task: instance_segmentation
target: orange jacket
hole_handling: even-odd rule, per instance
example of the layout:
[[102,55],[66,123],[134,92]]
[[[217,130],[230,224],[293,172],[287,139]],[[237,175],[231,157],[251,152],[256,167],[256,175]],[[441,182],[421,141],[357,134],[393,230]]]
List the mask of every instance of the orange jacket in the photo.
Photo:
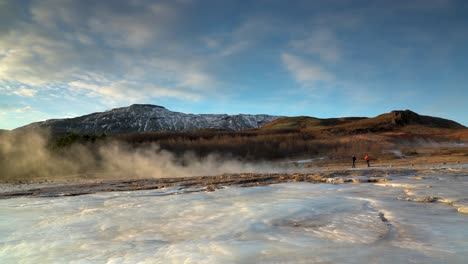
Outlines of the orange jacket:
[[367,154],[364,158],[366,161],[371,159],[369,157]]

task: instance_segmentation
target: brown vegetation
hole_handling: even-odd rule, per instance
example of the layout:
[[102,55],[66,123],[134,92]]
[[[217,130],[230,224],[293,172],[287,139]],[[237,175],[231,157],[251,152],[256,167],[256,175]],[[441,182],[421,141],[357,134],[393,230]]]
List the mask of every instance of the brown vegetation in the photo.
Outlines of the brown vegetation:
[[225,131],[215,131],[169,132],[138,133],[116,136],[114,139],[128,143],[135,147],[156,142],[163,149],[179,155],[190,151],[200,156],[204,156],[213,153],[217,153],[247,160],[270,160],[306,156],[310,157],[317,156],[347,157],[354,153],[381,153],[384,146],[391,145],[391,143],[382,141],[376,142],[371,136],[358,138],[351,140],[344,137],[340,137],[324,139],[318,138],[314,132],[310,131],[303,131],[296,129],[277,129],[273,130]]
[[319,132],[322,136],[341,135],[349,135],[371,133],[400,132],[407,132],[405,133],[415,132],[415,134],[438,134],[447,135],[447,133],[466,128],[462,125],[453,121],[441,118],[420,115],[409,110],[403,111],[394,111],[371,118],[357,117],[332,118],[324,119],[309,117],[289,117],[278,119],[265,125],[260,129],[267,130],[281,128],[298,129]]

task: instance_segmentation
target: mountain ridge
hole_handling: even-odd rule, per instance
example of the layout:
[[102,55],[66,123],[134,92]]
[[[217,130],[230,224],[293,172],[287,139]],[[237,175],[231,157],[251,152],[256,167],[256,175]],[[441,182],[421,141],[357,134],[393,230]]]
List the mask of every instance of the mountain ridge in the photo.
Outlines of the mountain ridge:
[[262,114],[239,114],[235,115],[221,114],[194,114],[171,111],[162,106],[149,104],[133,104],[126,107],[120,107],[101,112],[97,112],[73,118],[53,119],[32,123],[15,130],[46,128],[57,134],[66,133],[93,134],[122,134],[136,132],[189,131],[208,129],[232,130],[234,131],[250,129],[266,130],[277,129],[291,129],[313,131],[328,134],[358,134],[408,130],[416,128],[431,132],[437,129],[466,129],[466,127],[454,121],[438,117],[421,115],[409,110],[396,110],[373,117],[355,117],[321,118],[306,116],[287,117]]
[[390,131],[403,130],[407,127],[412,126],[418,126],[427,129],[466,129],[466,127],[452,120],[437,117],[422,115],[416,113],[410,110],[393,110],[393,111],[379,115],[375,117],[352,117],[330,118],[319,118],[303,116],[297,117],[287,117],[279,118],[261,127],[260,129],[285,129],[318,130],[325,133],[340,134],[359,134],[371,132],[385,132]]
[[213,129],[240,130],[257,128],[281,116],[260,114],[256,115],[244,114],[231,115],[225,114],[189,114],[171,111],[162,106],[147,104],[134,104],[127,107],[114,108],[103,112],[98,112],[72,118],[56,119],[51,119],[32,123],[14,130],[42,128],[50,129],[54,133],[68,133],[93,134],[121,134],[133,132],[177,131],[188,131],[204,129]]

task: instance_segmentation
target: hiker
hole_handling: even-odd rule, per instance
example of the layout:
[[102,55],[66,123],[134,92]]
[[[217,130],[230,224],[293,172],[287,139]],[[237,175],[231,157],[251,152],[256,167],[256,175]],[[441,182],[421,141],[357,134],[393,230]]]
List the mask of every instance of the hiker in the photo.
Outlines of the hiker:
[[352,168],[355,168],[355,164],[356,160],[357,159],[355,155],[352,155]]
[[368,154],[366,154],[364,158],[364,159],[367,163],[367,167],[370,167],[370,158]]

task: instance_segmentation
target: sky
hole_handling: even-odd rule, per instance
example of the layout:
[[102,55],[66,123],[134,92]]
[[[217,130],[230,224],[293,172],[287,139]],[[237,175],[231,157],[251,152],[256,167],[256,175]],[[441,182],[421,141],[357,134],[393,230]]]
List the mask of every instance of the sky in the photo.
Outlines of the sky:
[[448,118],[468,126],[468,1],[444,0],[354,0],[296,0],[257,0],[180,0],[158,1],[132,0],[93,1],[89,0],[0,0],[0,129],[12,129],[32,122],[54,118],[73,117],[138,103],[161,105],[170,110],[187,113],[268,114],[290,116],[306,115],[320,118],[350,116],[374,116],[394,110],[409,109],[421,114]]

